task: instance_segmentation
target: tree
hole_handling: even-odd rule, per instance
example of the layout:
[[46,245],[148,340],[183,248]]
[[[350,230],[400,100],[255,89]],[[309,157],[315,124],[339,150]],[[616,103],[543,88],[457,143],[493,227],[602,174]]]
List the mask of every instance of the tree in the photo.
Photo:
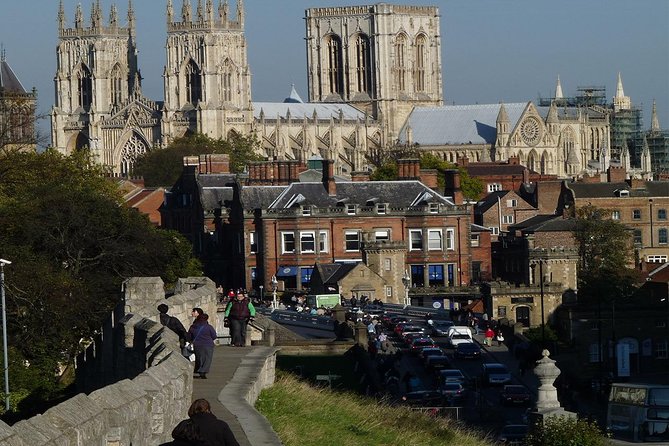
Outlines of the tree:
[[87,152],[78,152],[68,158],[48,149],[42,154],[13,152],[0,155],[0,255],[13,261],[11,268],[6,268],[6,280],[9,339],[14,364],[12,382],[23,383],[25,394],[48,399],[58,388],[58,372],[62,366],[69,364],[80,349],[80,341],[90,338],[121,298],[120,289],[124,279],[135,276],[161,276],[167,284],[187,275],[201,275],[199,263],[193,259],[190,243],[177,234],[155,228],[145,216],[123,205],[117,183],[105,177],[103,170],[93,162]]
[[596,423],[585,420],[560,416],[552,416],[545,419],[543,423],[536,424],[526,439],[524,444],[528,446],[570,446],[574,445],[585,446],[603,446],[609,444],[606,437],[599,428]]
[[153,150],[138,158],[133,171],[133,175],[142,176],[147,186],[171,186],[176,182],[182,171],[184,157],[208,154],[230,154],[230,164],[231,172],[236,173],[243,172],[249,162],[258,161],[264,159],[256,153],[258,142],[251,136],[242,136],[234,133],[228,140],[215,139],[200,134],[197,134],[176,139],[164,149]]
[[611,218],[611,211],[588,205],[578,209],[575,214],[576,224],[574,235],[578,247],[580,259],[579,270],[579,294],[585,298],[603,298],[608,301],[622,297],[629,296],[637,287],[640,280],[639,272],[629,266],[632,262],[632,241],[630,231],[627,227]]
[[445,185],[445,177],[446,171],[457,169],[460,176],[460,186],[464,197],[468,199],[478,200],[483,191],[483,184],[479,179],[470,177],[467,171],[464,167],[458,166],[440,159],[434,155],[427,152],[420,157],[421,168],[430,169],[436,169],[438,172],[438,185],[443,188]]

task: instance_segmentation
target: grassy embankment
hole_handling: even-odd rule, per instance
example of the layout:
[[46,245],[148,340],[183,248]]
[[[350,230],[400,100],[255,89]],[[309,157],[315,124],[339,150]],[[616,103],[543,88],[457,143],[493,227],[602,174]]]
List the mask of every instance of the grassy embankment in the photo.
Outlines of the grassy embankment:
[[446,418],[434,417],[402,407],[379,404],[374,400],[349,393],[334,392],[324,388],[316,387],[302,381],[290,374],[280,373],[274,385],[262,392],[255,406],[268,420],[286,446],[357,446],[361,445],[370,446],[424,446],[436,445],[471,446],[486,446],[492,444],[477,433],[466,430],[462,425]]

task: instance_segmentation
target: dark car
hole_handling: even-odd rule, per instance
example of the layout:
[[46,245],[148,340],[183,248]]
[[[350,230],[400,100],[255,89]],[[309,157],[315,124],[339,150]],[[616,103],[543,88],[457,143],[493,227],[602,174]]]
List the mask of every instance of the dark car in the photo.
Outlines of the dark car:
[[530,404],[531,396],[527,388],[521,385],[505,385],[502,390],[500,394],[500,403],[504,405],[525,405]]
[[458,382],[445,382],[438,388],[446,400],[451,404],[461,402],[464,398],[466,390],[462,384]]
[[454,322],[449,320],[433,320],[431,326],[433,336],[447,336],[447,332],[450,327],[454,326]]
[[420,391],[407,392],[402,398],[402,403],[414,406],[428,407],[443,406],[444,398],[441,392],[432,390],[418,390]]
[[456,345],[454,354],[456,358],[471,359],[477,359],[481,357],[481,349],[478,344],[471,342],[464,342]]
[[424,348],[436,348],[437,346],[431,338],[415,338],[411,343],[409,347],[411,352],[417,354]]
[[437,373],[441,370],[446,369],[451,369],[452,365],[450,359],[445,355],[440,356],[431,356],[426,359],[425,363],[425,367],[429,370],[431,370]]
[[435,346],[436,347],[428,347],[421,349],[418,353],[419,356],[424,363],[426,363],[427,359],[431,356],[442,356],[443,352],[439,347]]
[[388,322],[388,327],[394,330],[399,323],[407,322],[410,320],[406,317],[402,316],[394,316],[396,317],[391,317]]
[[515,445],[520,445],[524,440],[527,436],[529,431],[529,426],[522,424],[510,424],[504,426],[501,431],[497,438],[498,442],[502,444]]

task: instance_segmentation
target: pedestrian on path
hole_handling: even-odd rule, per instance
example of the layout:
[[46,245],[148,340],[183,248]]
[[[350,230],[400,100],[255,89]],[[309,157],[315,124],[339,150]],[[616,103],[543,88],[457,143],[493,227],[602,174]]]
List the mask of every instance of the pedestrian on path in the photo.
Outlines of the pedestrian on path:
[[246,345],[246,330],[248,322],[253,320],[256,313],[255,308],[248,298],[247,293],[239,292],[235,299],[231,300],[228,304],[225,311],[225,317],[224,322],[230,325],[232,341],[231,342],[233,346],[242,347]]
[[194,425],[198,427],[201,435],[204,440],[206,445],[211,446],[240,446],[235,438],[228,424],[224,421],[217,418],[211,411],[210,403],[205,399],[196,399],[191,405],[188,411],[188,414]]
[[201,434],[198,426],[194,424],[191,419],[181,421],[173,430],[172,435],[173,441],[161,444],[160,446],[207,446]]
[[490,327],[488,327],[485,333],[485,345],[490,346],[492,346],[492,339],[494,338],[495,334],[492,328]]
[[214,342],[217,338],[217,334],[214,328],[208,322],[208,315],[198,308],[194,308],[192,314],[196,317],[188,332],[188,338],[193,345],[195,356],[195,371],[198,375],[195,378],[207,379],[207,374],[210,369],[213,357],[214,347]]
[[178,318],[171,316],[167,314],[169,309],[168,305],[164,304],[159,304],[157,308],[160,314],[159,319],[160,323],[174,332],[179,336],[180,348],[183,349],[186,341],[187,333],[185,328]]

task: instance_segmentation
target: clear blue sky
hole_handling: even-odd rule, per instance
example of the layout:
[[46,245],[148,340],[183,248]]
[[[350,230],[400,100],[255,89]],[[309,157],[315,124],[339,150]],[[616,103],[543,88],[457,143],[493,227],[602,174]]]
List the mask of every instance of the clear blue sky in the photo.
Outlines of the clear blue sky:
[[[617,72],[621,72],[626,93],[634,104],[644,108],[644,127],[649,128],[652,102],[656,98],[661,127],[669,130],[669,1],[663,0],[420,0],[404,0],[401,4],[436,5],[440,7],[442,38],[445,100],[449,103],[464,104],[526,101],[553,95],[558,73],[566,96],[575,95],[577,86],[596,85],[606,86],[609,101],[615,92]],[[246,33],[249,45],[248,52],[253,78],[253,99],[257,101],[280,101],[289,94],[291,82],[306,101],[306,62],[304,12],[307,7],[370,4],[374,2],[327,0],[245,0],[247,15]],[[58,0],[3,1],[0,10],[0,41],[4,44],[8,61],[27,88],[38,88],[40,110],[47,113],[53,103]],[[135,0],[139,61],[144,79],[144,92],[150,99],[163,100],[162,73],[165,61],[165,0]],[[64,0],[67,22],[72,26],[77,0]],[[118,0],[119,14],[125,23],[127,0]],[[92,0],[83,0],[84,15],[88,21]],[[112,0],[101,0],[107,17]],[[181,0],[174,0],[176,13],[181,11]]]

